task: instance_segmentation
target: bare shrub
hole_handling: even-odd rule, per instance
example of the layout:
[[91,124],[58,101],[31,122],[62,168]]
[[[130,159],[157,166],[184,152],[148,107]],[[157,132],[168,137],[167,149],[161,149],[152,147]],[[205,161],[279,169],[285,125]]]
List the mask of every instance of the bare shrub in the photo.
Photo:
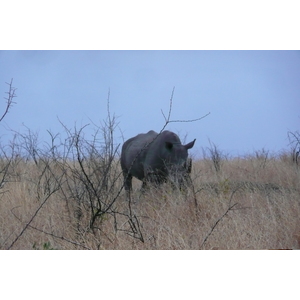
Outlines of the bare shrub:
[[288,136],[291,148],[291,151],[292,161],[298,165],[299,164],[300,146],[300,134],[297,130],[296,132],[288,132]]
[[[9,175],[8,171],[11,164],[14,159],[14,151],[8,154],[7,153],[4,149],[6,147],[2,146],[1,145],[0,162],[0,195],[5,192],[1,191],[2,188],[3,190],[5,183],[6,182],[7,182]],[[8,91],[5,93],[9,95],[8,96],[3,98],[6,100],[6,104],[2,116],[0,116],[0,122],[2,122],[5,117],[14,103],[14,99],[16,96],[15,92],[16,88],[12,86],[13,82],[13,79],[11,79],[10,83],[6,83],[9,87]]]
[[255,151],[256,158],[259,163],[260,161],[260,167],[263,168],[265,167],[268,160],[269,155],[269,151],[263,148],[264,149]]
[[[114,204],[122,190],[122,185],[119,181],[120,171],[118,160],[118,151],[119,145],[114,144],[114,135],[117,124],[115,116],[111,116],[109,110],[109,97],[108,100],[108,117],[101,125],[97,127],[91,140],[86,139],[84,135],[85,126],[79,129],[70,130],[61,123],[65,131],[66,138],[59,134],[54,135],[49,130],[50,144],[41,143],[37,134],[26,128],[26,133],[15,133],[10,152],[4,147],[0,148],[3,153],[0,166],[2,187],[9,172],[16,179],[12,183],[20,181],[29,186],[30,193],[35,195],[30,198],[34,207],[32,214],[27,221],[22,221],[23,217],[14,211],[10,211],[15,218],[24,224],[16,235],[6,248],[10,250],[29,228],[47,233],[33,224],[41,210],[56,193],[58,198],[64,200],[66,209],[69,215],[69,219],[73,218],[75,213],[77,234],[90,229],[94,232],[104,219],[106,214],[114,214]],[[11,165],[19,157],[19,167]],[[50,236],[59,238],[54,232],[47,232]],[[80,242],[75,244],[86,248],[85,244]],[[68,240],[63,236],[59,236],[63,241]],[[11,194],[14,188],[6,191]]]
[[[208,147],[205,149],[202,148],[203,155],[204,159],[209,160],[213,163],[213,166],[215,170],[217,173],[220,172],[222,164],[222,160],[224,157],[224,156],[220,149],[213,143],[209,140],[210,147]],[[208,152],[208,159],[207,156],[207,150]]]
[[[79,211],[84,208],[90,209],[90,228],[94,227],[96,219],[101,219],[107,213],[111,213],[113,208],[114,203],[119,195],[121,187],[119,180],[121,174],[118,159],[118,153],[119,145],[114,146],[112,136],[106,141],[107,136],[99,136],[99,132],[107,133],[106,129],[102,126],[101,130],[97,130],[92,141],[89,141],[84,138],[83,131],[84,128],[77,130],[76,127],[74,132],[68,131],[69,149],[67,151],[71,157],[59,164],[65,175],[67,190],[65,194],[75,200],[77,203]],[[78,212],[78,219],[82,213]]]

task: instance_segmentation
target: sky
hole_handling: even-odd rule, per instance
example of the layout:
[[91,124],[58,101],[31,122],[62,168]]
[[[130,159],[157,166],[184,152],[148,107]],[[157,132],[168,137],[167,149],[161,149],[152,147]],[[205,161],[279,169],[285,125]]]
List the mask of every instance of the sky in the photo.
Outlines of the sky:
[[207,117],[195,122],[169,123],[166,129],[176,132],[186,144],[196,138],[195,147],[189,151],[195,156],[202,156],[202,149],[209,147],[209,140],[213,143],[225,154],[232,156],[249,154],[264,149],[276,154],[290,147],[287,137],[288,131],[299,131],[300,119],[300,51],[155,51],[0,51],[0,58],[0,112],[4,112],[7,84],[13,77],[13,86],[17,88],[15,102],[8,115],[0,124],[0,135],[2,144],[12,138],[13,131],[25,132],[27,128],[38,133],[41,141],[49,139],[48,129],[53,133],[63,132],[59,119],[69,128],[80,127],[90,124],[86,129],[87,134],[92,133],[95,125],[106,119],[108,92],[110,104],[110,112],[117,117],[118,127],[115,137],[117,143],[150,130],[160,131],[165,123],[162,113],[168,114],[171,95],[174,88],[171,116],[170,120],[187,120],[196,119],[210,113]]

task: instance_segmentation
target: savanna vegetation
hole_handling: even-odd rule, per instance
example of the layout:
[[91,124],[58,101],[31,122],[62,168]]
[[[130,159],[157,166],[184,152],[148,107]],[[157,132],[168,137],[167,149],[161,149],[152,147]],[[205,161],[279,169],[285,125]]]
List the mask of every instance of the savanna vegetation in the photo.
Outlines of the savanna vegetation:
[[[124,191],[119,192],[122,186],[122,180],[120,176],[110,178],[106,187],[101,188],[103,177],[100,169],[98,174],[91,172],[87,175],[91,183],[86,182],[85,175],[79,164],[72,161],[61,162],[40,160],[36,163],[19,158],[12,160],[7,171],[5,183],[2,182],[0,208],[0,249],[300,249],[300,205],[299,168],[292,163],[287,153],[278,158],[250,156],[246,158],[227,159],[222,161],[220,171],[216,171],[213,161],[208,158],[194,162],[192,174],[193,186],[184,191],[177,190],[166,184],[158,188],[152,188],[144,194],[140,194],[140,182],[135,182],[131,203],[126,200]],[[112,165],[116,176],[121,171],[115,160]],[[100,192],[90,190],[98,180]],[[1,160],[1,171],[8,161]]]
[[[40,143],[38,135],[29,129],[25,134],[15,133],[10,144],[1,145],[0,162],[0,249],[300,249],[300,200],[299,133],[289,133],[292,151],[273,156],[266,150],[258,151],[245,157],[231,158],[225,155],[212,143],[209,148],[203,150],[203,158],[193,161],[190,185],[185,189],[181,190],[167,183],[140,193],[140,181],[134,180],[131,199],[126,199],[119,160],[120,152],[120,145],[115,143],[114,136],[118,125],[115,117],[110,115],[108,107],[108,118],[96,128],[92,138],[85,137],[85,127],[69,129],[61,122],[63,135],[49,132],[50,143]],[[170,122],[170,111],[165,126]],[[13,95],[11,83],[9,97]]]

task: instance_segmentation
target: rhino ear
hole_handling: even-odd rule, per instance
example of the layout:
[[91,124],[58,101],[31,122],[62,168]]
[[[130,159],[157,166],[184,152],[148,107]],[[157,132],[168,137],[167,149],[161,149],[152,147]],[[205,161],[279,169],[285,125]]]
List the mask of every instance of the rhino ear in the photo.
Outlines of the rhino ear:
[[170,142],[165,142],[165,145],[168,150],[171,150],[173,148],[173,144]]
[[197,139],[193,139],[195,140],[183,146],[187,149],[187,150],[192,148],[193,147],[196,140]]

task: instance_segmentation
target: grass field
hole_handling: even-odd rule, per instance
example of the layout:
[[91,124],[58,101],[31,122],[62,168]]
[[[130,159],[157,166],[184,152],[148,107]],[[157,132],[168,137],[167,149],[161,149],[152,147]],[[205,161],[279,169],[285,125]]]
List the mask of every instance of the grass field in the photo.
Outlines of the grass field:
[[[140,191],[140,182],[134,179],[132,199],[129,203],[125,198],[125,191],[121,190],[122,182],[119,166],[115,163],[113,180],[107,181],[108,187],[103,188],[101,174],[90,173],[95,187],[97,180],[102,182],[99,196],[94,200],[81,177],[82,173],[76,171],[80,167],[74,162],[53,162],[48,160],[46,165],[40,161],[35,162],[16,159],[10,162],[5,181],[0,188],[0,249],[7,249],[300,249],[300,169],[286,154],[279,157],[269,157],[254,155],[243,158],[222,159],[217,168],[212,159],[207,158],[193,162],[192,185],[185,191],[174,189],[167,184],[149,190],[142,195]],[[97,205],[93,201],[109,206],[106,213],[97,214]],[[7,163],[6,159],[1,160],[1,170]]]

